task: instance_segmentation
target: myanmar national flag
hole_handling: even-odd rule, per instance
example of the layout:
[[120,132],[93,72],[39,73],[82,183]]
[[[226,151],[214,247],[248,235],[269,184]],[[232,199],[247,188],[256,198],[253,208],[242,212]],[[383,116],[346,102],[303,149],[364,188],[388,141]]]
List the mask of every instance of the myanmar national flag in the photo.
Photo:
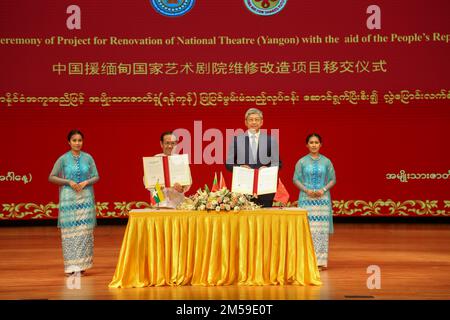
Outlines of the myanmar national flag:
[[159,184],[158,180],[155,186],[155,191],[153,193],[153,198],[155,202],[155,203],[159,203],[165,200],[165,197],[160,185]]
[[212,187],[211,190],[211,192],[214,192],[219,190],[219,187],[217,178],[217,174],[215,171],[215,174]]

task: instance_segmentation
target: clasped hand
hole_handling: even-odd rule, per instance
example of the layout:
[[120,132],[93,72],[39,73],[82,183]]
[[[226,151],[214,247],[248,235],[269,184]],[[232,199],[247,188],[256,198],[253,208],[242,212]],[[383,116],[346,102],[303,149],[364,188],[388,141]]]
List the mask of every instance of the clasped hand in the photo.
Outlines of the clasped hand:
[[321,190],[308,190],[306,191],[307,195],[311,198],[319,198],[323,196],[324,192],[324,191],[320,189]]
[[77,192],[81,192],[86,186],[87,185],[87,181],[84,181],[77,184],[76,182],[72,181],[70,181],[69,184],[71,188]]

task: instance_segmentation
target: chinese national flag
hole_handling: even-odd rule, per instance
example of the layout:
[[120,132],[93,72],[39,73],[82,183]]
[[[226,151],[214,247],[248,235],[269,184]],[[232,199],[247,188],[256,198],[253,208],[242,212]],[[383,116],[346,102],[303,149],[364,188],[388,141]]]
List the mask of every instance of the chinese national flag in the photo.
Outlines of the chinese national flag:
[[150,202],[151,206],[155,206],[157,204],[155,200],[153,195],[154,191],[152,189],[150,192]]
[[211,192],[214,192],[219,190],[219,187],[217,179],[217,174],[215,171],[215,174],[212,187],[211,190]]
[[225,180],[223,176],[222,172],[220,172],[220,178],[219,189],[227,188]]
[[274,199],[275,202],[280,202],[286,205],[289,200],[289,194],[285,187],[281,181],[281,180],[279,177],[277,189]]

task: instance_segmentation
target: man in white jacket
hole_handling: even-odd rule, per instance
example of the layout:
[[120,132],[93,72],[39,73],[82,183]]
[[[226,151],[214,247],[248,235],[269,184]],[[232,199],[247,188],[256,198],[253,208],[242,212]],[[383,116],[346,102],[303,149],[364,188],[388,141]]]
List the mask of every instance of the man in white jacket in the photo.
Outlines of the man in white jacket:
[[[167,187],[163,188],[164,197],[165,197],[164,201],[159,203],[158,207],[169,208],[175,209],[185,198],[185,193],[190,189],[191,185],[183,186],[176,182],[173,187]],[[160,140],[160,144],[163,152],[153,156],[170,156],[175,152],[178,141],[177,137],[170,130],[161,134]],[[151,192],[153,190],[147,189]]]

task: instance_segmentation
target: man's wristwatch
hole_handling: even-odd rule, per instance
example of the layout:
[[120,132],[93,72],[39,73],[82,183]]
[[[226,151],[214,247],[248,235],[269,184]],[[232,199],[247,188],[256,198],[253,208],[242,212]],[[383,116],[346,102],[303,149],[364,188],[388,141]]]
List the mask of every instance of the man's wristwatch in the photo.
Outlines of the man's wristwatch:
[[325,192],[327,192],[327,189],[324,187],[322,190]]

